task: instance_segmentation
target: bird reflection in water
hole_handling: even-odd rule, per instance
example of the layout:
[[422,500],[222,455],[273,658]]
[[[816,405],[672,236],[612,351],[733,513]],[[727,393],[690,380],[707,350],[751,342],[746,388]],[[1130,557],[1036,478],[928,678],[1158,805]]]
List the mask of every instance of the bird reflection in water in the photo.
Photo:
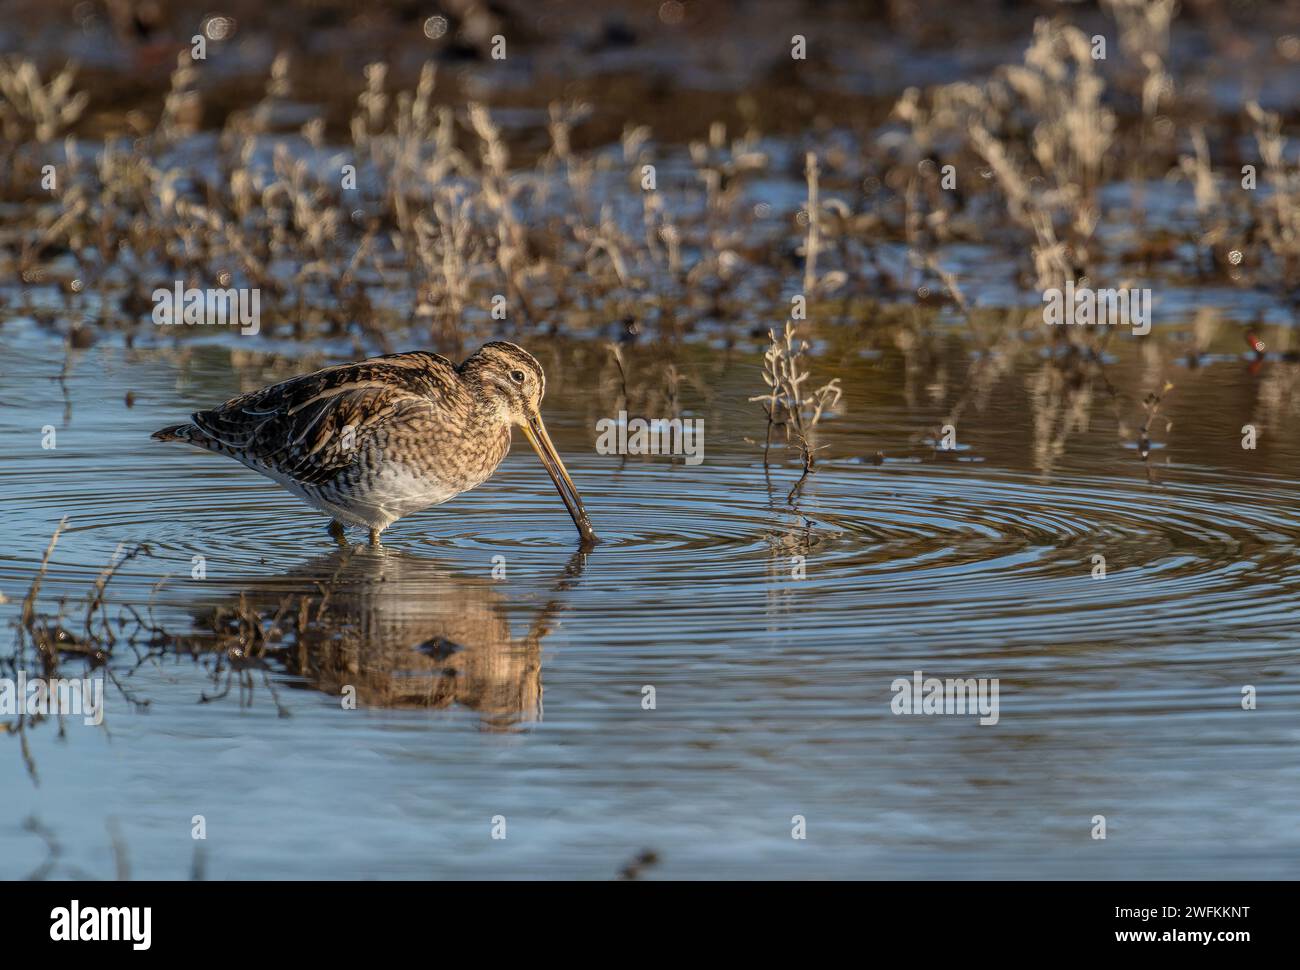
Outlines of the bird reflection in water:
[[199,618],[200,626],[243,643],[238,658],[228,647],[220,651],[229,664],[217,664],[216,680],[227,679],[223,696],[237,680],[242,691],[252,688],[252,668],[278,667],[302,679],[304,685],[340,697],[346,707],[354,699],[357,708],[442,709],[461,707],[479,713],[483,730],[508,731],[542,719],[541,644],[565,606],[558,596],[580,578],[587,552],[575,552],[522,637],[512,636],[507,609],[509,602],[499,583],[455,574],[437,561],[388,548],[355,546],[307,561],[286,575],[249,582],[238,600],[210,608]]

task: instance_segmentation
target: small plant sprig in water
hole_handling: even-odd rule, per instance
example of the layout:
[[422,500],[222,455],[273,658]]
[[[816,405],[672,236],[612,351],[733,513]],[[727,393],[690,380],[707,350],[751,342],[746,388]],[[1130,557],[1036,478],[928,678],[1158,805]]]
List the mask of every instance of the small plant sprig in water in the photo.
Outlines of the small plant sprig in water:
[[[1143,407],[1146,414],[1145,420],[1139,430],[1137,445],[1139,455],[1144,462],[1148,460],[1152,446],[1150,431],[1158,416],[1159,408],[1165,397],[1175,386],[1172,382],[1164,381],[1159,391],[1150,392],[1143,401]],[[1164,419],[1166,434],[1172,427],[1172,421],[1168,418]]]
[[769,392],[748,399],[762,404],[768,420],[764,452],[764,465],[768,465],[773,429],[780,427],[784,432],[787,443],[793,438],[801,442],[801,451],[804,457],[805,474],[810,470],[812,449],[807,442],[823,414],[839,402],[842,393],[838,377],[810,392],[803,390],[809,375],[804,363],[809,344],[797,336],[794,324],[788,320],[780,336],[775,330],[769,330],[770,344],[764,356],[763,378]]

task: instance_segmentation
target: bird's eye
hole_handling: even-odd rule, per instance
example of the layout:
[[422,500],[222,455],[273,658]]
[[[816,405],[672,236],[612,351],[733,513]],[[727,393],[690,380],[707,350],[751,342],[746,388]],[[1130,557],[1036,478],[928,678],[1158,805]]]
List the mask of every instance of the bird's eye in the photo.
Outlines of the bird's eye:
[[523,384],[525,380],[525,375],[523,371],[519,370],[510,371],[510,375],[511,380],[518,384]]

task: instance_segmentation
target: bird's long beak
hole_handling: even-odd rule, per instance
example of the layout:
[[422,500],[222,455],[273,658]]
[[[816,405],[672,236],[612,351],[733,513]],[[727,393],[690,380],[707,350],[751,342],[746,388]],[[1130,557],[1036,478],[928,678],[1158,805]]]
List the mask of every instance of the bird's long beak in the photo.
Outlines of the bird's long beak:
[[547,432],[539,414],[529,414],[522,426],[523,431],[555,485],[584,542],[593,542],[597,539],[579,495]]

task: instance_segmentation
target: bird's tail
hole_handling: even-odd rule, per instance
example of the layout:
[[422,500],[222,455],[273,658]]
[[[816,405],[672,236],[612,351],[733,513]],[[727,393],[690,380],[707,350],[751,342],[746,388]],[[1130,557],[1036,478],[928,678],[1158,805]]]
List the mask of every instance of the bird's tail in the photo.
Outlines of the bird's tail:
[[165,427],[153,433],[150,438],[162,441],[179,441],[202,446],[206,440],[204,435],[192,424],[186,423]]

